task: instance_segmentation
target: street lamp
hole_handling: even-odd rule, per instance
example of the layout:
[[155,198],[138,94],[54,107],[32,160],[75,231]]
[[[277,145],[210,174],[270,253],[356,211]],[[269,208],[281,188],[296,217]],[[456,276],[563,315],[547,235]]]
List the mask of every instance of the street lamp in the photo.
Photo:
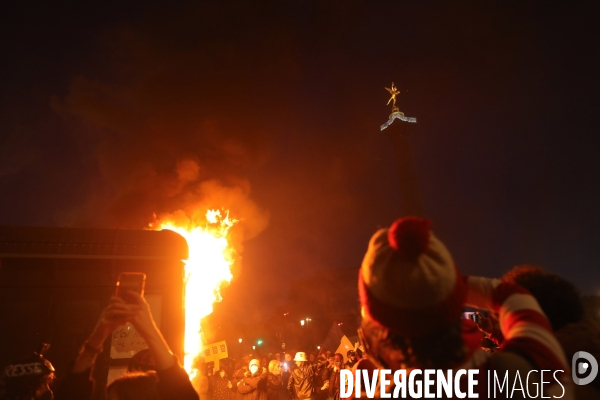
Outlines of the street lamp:
[[252,347],[254,351],[256,348],[256,346],[254,345]]
[[301,320],[300,322],[301,326],[304,326],[305,324],[305,320]]
[[238,341],[241,345],[242,342],[242,338],[239,338]]

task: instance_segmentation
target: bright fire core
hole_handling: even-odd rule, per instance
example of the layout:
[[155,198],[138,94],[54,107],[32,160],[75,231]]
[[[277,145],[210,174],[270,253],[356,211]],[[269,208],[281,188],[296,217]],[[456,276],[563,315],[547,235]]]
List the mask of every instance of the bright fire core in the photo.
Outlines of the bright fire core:
[[186,239],[189,249],[189,256],[185,266],[185,304],[184,367],[192,379],[196,372],[192,363],[202,350],[201,319],[212,313],[214,303],[221,301],[220,286],[231,281],[232,275],[230,269],[233,262],[234,251],[228,243],[227,235],[229,230],[237,220],[230,220],[227,213],[222,214],[217,210],[208,210],[206,214],[206,222],[200,225],[179,226],[168,220],[160,224],[160,228],[175,231]]

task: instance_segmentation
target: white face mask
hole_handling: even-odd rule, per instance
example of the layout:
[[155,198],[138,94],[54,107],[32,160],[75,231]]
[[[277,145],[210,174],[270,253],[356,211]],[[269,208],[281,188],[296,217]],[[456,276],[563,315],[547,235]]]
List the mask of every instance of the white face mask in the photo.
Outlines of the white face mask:
[[254,364],[253,365],[249,367],[250,372],[253,374],[257,372],[258,370],[258,366]]
[[225,375],[225,371],[220,371],[219,374],[222,379]]

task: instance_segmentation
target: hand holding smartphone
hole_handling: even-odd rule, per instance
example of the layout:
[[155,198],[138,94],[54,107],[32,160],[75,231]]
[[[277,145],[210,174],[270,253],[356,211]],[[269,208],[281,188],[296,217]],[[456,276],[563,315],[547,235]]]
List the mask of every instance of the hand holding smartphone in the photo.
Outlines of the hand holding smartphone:
[[122,272],[119,276],[116,288],[116,296],[121,297],[125,302],[130,303],[132,302],[127,294],[128,291],[133,291],[143,297],[144,292],[146,276],[144,273],[134,272]]

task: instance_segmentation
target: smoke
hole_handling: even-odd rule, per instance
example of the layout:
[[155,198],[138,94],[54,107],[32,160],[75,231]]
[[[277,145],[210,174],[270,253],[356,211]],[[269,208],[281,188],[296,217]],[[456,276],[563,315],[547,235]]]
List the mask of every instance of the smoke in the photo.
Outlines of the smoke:
[[39,161],[40,157],[40,150],[34,145],[37,138],[26,126],[14,126],[5,133],[0,141],[0,158],[2,161],[0,164],[0,179],[16,174]]
[[[156,222],[169,221],[180,227],[191,228],[198,226],[202,226],[206,224],[205,216],[208,209],[219,208],[230,211],[231,216],[239,219],[234,227],[242,226],[244,230],[232,229],[229,239],[237,251],[242,251],[243,241],[256,236],[268,226],[269,213],[258,206],[255,202],[250,199],[250,183],[246,180],[240,180],[237,185],[225,186],[219,180],[213,179],[200,182],[186,192],[186,200],[181,201],[182,207],[173,212],[156,215]],[[178,165],[185,166],[185,174],[193,174],[198,170],[198,166],[194,161],[185,160]]]
[[[257,290],[264,294],[267,305],[286,294],[279,289],[285,271],[315,270],[327,263],[320,258],[327,252],[338,218],[331,210],[332,203],[341,214],[356,207],[346,194],[331,193],[346,185],[340,156],[332,160],[329,144],[341,137],[347,138],[349,131],[320,127],[323,115],[342,115],[335,111],[312,103],[315,96],[324,104],[339,104],[331,102],[332,86],[346,88],[343,75],[325,83],[316,94],[309,88],[322,77],[306,74],[306,56],[317,57],[327,68],[341,71],[340,64],[328,65],[321,46],[336,47],[334,40],[314,47],[315,33],[298,31],[306,23],[292,3],[277,11],[282,2],[234,2],[169,6],[169,11],[147,11],[133,24],[112,27],[98,36],[89,64],[79,75],[72,78],[64,94],[53,97],[52,108],[68,126],[85,174],[80,204],[60,216],[60,225],[142,229],[168,219],[182,226],[203,224],[206,209],[229,209],[230,217],[241,220],[229,232],[228,239],[238,252],[242,251],[242,244],[265,230],[273,214],[271,228],[244,250],[244,269],[232,271],[240,279],[236,290],[224,297],[234,312]],[[329,29],[330,19],[321,16],[319,26]],[[325,145],[314,141],[315,131],[319,131]],[[246,318],[256,311],[247,309],[238,317]],[[322,111],[310,117],[310,111],[315,107]],[[355,169],[359,168],[354,157],[350,156]],[[331,34],[339,35],[341,31],[334,29]],[[345,139],[338,147],[347,147]],[[352,218],[345,218],[346,228]]]
[[[268,99],[278,96],[279,102],[270,110],[285,119],[285,104],[292,95],[279,92],[282,86],[293,87],[299,73],[283,28],[273,27],[278,35],[262,34],[243,39],[243,30],[237,30],[240,37],[211,39],[208,27],[212,22],[211,14],[203,7],[180,13],[169,22],[148,19],[134,27],[112,27],[98,39],[96,55],[88,72],[73,79],[65,95],[53,97],[52,107],[69,125],[81,157],[90,173],[84,184],[86,194],[84,203],[64,215],[62,223],[72,226],[96,226],[140,229],[146,227],[157,217],[178,213],[194,222],[210,208],[228,209],[232,217],[242,220],[243,232],[231,231],[241,241],[255,236],[268,226],[268,213],[253,202],[248,174],[269,161],[272,136],[280,133],[265,125],[262,111]],[[268,84],[256,88],[256,77],[269,75]],[[211,12],[226,13],[225,7],[215,7]],[[196,19],[187,19],[187,12],[194,12]],[[231,25],[247,22],[232,20]]]

